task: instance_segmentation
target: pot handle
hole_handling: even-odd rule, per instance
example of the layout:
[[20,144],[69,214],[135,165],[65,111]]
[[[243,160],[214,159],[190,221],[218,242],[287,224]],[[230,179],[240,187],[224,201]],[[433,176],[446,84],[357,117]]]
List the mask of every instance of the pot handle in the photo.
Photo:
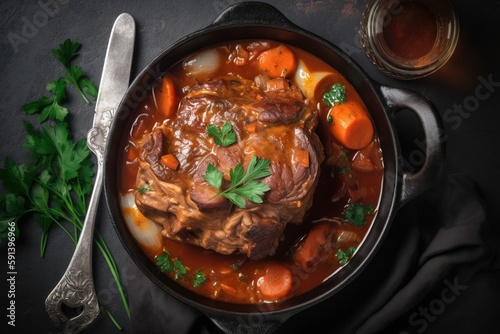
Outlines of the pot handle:
[[210,26],[240,25],[251,24],[274,25],[286,28],[298,29],[298,27],[289,20],[275,7],[269,4],[261,2],[248,2],[244,2],[235,4],[229,7],[220,14]]
[[220,315],[210,314],[208,315],[211,320],[217,327],[223,333],[248,334],[269,334],[273,333],[290,317],[294,314],[294,312],[286,313],[279,315],[267,315],[264,313],[260,313],[256,313],[239,315],[240,316],[231,315],[229,316],[224,314]]
[[412,90],[385,86],[381,86],[380,89],[384,98],[390,114],[394,115],[398,110],[407,109],[415,113],[418,117],[421,123],[425,137],[425,159],[420,169],[415,172],[409,172],[404,170],[401,161],[398,164],[397,176],[400,181],[401,186],[400,190],[399,207],[401,207],[420,195],[429,190],[438,182],[443,172],[445,160],[445,142],[446,138],[442,122],[438,111],[434,105],[426,98],[421,94]]

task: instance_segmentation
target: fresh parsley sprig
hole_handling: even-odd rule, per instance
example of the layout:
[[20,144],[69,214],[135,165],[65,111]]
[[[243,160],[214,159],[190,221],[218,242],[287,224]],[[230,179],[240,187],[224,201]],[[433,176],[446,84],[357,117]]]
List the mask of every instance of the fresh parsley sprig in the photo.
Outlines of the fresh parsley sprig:
[[338,249],[337,254],[338,263],[343,266],[343,265],[347,264],[352,256],[356,250],[356,247],[353,246],[346,249],[345,251],[341,249]]
[[23,105],[21,109],[29,115],[39,113],[40,117],[39,121],[42,123],[49,119],[63,121],[68,113],[68,109],[61,105],[62,101],[66,98],[66,88],[68,84],[74,86],[88,105],[90,102],[88,96],[95,100],[99,91],[89,78],[85,75],[80,67],[71,65],[71,60],[78,55],[77,51],[81,48],[81,44],[77,42],[73,42],[68,38],[65,42],[60,45],[58,49],[52,49],[52,53],[61,63],[66,70],[67,74],[54,81],[49,82],[46,86],[47,91],[53,94],[53,97],[43,96],[37,100]]
[[77,66],[71,65],[71,61],[78,55],[78,50],[82,47],[80,43],[71,41],[68,37],[63,43],[59,45],[59,48],[51,50],[54,56],[61,62],[67,73],[68,74],[61,78],[67,83],[74,86],[81,95],[85,102],[89,104],[90,102],[87,95],[95,100],[97,96],[97,88],[88,77],[83,74],[83,70]]
[[[226,189],[218,193],[216,196],[223,196],[240,208],[245,208],[245,199],[257,203],[262,203],[262,196],[265,192],[270,190],[268,185],[256,180],[271,175],[269,168],[270,162],[266,159],[260,159],[256,156],[253,156],[250,162],[246,172],[240,162],[234,169],[230,169],[230,186]],[[217,190],[220,190],[222,184],[223,174],[216,167],[209,163],[204,178],[209,184]]]
[[179,259],[173,259],[172,261],[169,251],[165,250],[160,254],[156,258],[156,264],[159,268],[161,272],[167,271],[168,273],[173,271],[175,275],[175,279],[178,280],[183,279],[187,272],[187,270]]
[[351,224],[356,226],[361,227],[367,224],[365,220],[366,216],[373,213],[373,206],[370,204],[365,205],[361,203],[350,203],[343,209],[343,214],[342,221],[351,223]]
[[66,82],[62,79],[49,82],[46,86],[47,91],[51,92],[54,96],[52,98],[44,96],[37,100],[23,105],[21,109],[29,115],[40,113],[40,118],[39,120],[41,124],[48,119],[55,119],[60,121],[64,120],[68,113],[68,109],[61,105],[62,100],[66,98]]
[[201,270],[197,270],[194,277],[193,284],[194,287],[199,287],[206,279],[206,277],[203,271]]
[[335,105],[336,104],[341,104],[345,103],[345,98],[346,90],[345,86],[339,83],[335,83],[330,90],[324,94],[323,99],[326,105],[330,106],[331,107]]
[[215,125],[211,124],[207,125],[207,133],[214,138],[214,142],[218,145],[226,147],[236,142],[236,134],[233,132],[231,122],[226,122],[221,128]]

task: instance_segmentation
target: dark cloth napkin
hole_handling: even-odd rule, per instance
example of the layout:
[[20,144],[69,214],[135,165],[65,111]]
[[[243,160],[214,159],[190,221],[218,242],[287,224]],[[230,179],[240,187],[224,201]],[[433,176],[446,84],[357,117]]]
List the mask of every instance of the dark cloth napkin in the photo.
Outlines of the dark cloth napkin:
[[[359,334],[376,333],[500,333],[500,270],[496,246],[498,242],[493,235],[483,204],[470,178],[463,175],[450,175],[444,184],[401,209],[394,220],[389,233],[375,257],[361,274],[345,288],[331,298],[292,316],[275,333],[355,333]],[[128,290],[131,313],[131,333],[181,333],[197,334],[214,333],[211,321],[199,312],[169,296],[145,277],[131,261],[128,268],[128,276],[133,278],[129,283]],[[252,327],[246,333],[252,333]]]

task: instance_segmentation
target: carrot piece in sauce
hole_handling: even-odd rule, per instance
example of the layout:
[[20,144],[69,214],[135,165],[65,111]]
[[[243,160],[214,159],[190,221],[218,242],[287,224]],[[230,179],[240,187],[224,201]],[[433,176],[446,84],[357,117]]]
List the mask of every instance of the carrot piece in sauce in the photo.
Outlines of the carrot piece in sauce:
[[178,166],[179,166],[179,162],[176,157],[172,154],[166,154],[161,157],[161,161],[163,165],[173,170],[177,170]]
[[333,121],[329,128],[331,135],[344,146],[350,149],[360,149],[368,145],[371,141],[373,137],[374,131],[372,123],[370,119],[366,113],[358,103],[350,101],[342,104],[336,105],[330,109],[330,116],[332,117]]
[[227,284],[221,283],[220,285],[221,289],[224,293],[230,296],[236,296],[237,294],[237,290],[233,287]]
[[162,80],[160,88],[157,92],[156,98],[157,106],[160,112],[167,118],[171,117],[175,114],[177,106],[178,99],[174,83],[171,78],[166,76],[162,78]]
[[126,160],[129,162],[131,162],[137,159],[139,155],[139,154],[136,148],[134,147],[129,147],[127,152],[127,156]]
[[319,263],[332,247],[334,240],[335,232],[335,228],[330,225],[331,224],[319,224],[312,228],[307,236],[295,251],[294,259],[295,263],[307,271],[311,270],[317,263]]
[[287,295],[291,291],[292,287],[292,282],[293,280],[291,271],[283,265],[276,262],[269,262],[265,268],[265,274],[257,280],[257,286],[263,297],[268,300],[272,301],[276,301],[281,299]]
[[285,77],[289,76],[294,73],[297,66],[297,61],[295,56],[292,50],[282,44],[277,47],[270,49],[261,52],[257,58],[258,66],[260,70],[272,78],[276,78],[281,76]]
[[246,125],[246,129],[248,131],[246,132],[253,133],[257,132],[257,124],[255,123],[250,123]]

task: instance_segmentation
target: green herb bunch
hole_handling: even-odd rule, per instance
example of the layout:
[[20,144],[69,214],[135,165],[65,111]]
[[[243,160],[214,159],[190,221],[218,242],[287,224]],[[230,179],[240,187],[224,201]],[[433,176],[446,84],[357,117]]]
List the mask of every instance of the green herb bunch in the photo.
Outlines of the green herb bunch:
[[342,222],[348,222],[355,226],[361,227],[367,224],[365,219],[367,215],[373,214],[373,208],[371,204],[364,205],[361,203],[350,203],[344,208]]
[[[175,280],[187,280],[188,271],[179,258],[172,259],[169,251],[165,249],[162,253],[156,256],[156,264],[161,272],[173,272]],[[199,287],[206,279],[204,272],[199,268],[194,274],[192,279],[192,283],[193,287]]]
[[[264,193],[270,190],[269,185],[256,180],[271,175],[270,167],[270,161],[266,159],[260,159],[256,156],[253,156],[246,171],[244,170],[243,165],[239,163],[229,171],[231,185],[226,190],[221,190],[223,178],[223,173],[217,169],[214,165],[208,164],[205,174],[203,176],[206,181],[219,192],[216,196],[224,196],[234,204],[240,208],[245,208],[245,199],[257,203],[263,203],[262,197]],[[236,143],[237,139],[230,122],[225,122],[225,124],[220,128],[210,123],[207,127],[207,133],[214,138],[214,143],[220,146],[229,146]]]
[[341,249],[338,249],[336,256],[337,256],[338,262],[342,266],[347,264],[352,256],[356,250],[356,247],[350,247],[345,250],[345,251]]
[[[87,209],[87,198],[93,188],[93,163],[85,140],[74,141],[71,137],[68,121],[68,109],[62,105],[66,98],[66,89],[68,85],[74,86],[87,104],[91,102],[89,98],[94,100],[97,96],[97,88],[88,77],[84,75],[80,67],[71,65],[71,61],[76,57],[81,45],[68,39],[52,52],[66,70],[66,75],[48,83],[45,87],[52,97],[43,96],[38,100],[25,104],[20,108],[28,115],[39,114],[39,125],[24,120],[26,135],[24,144],[29,156],[28,161],[24,163],[17,163],[10,158],[6,158],[0,172],[0,180],[3,184],[4,193],[0,194],[0,242],[4,242],[7,237],[7,227],[10,222],[16,222],[16,236],[19,236],[19,224],[22,218],[30,216],[37,222],[42,231],[40,243],[40,257],[44,256],[48,241],[49,231],[55,223],[76,245]],[[96,230],[93,241],[100,251],[109,267],[113,277],[117,284],[126,312],[130,316],[128,304],[115,261],[101,234]],[[120,330],[122,328],[104,306],[111,319]]]

